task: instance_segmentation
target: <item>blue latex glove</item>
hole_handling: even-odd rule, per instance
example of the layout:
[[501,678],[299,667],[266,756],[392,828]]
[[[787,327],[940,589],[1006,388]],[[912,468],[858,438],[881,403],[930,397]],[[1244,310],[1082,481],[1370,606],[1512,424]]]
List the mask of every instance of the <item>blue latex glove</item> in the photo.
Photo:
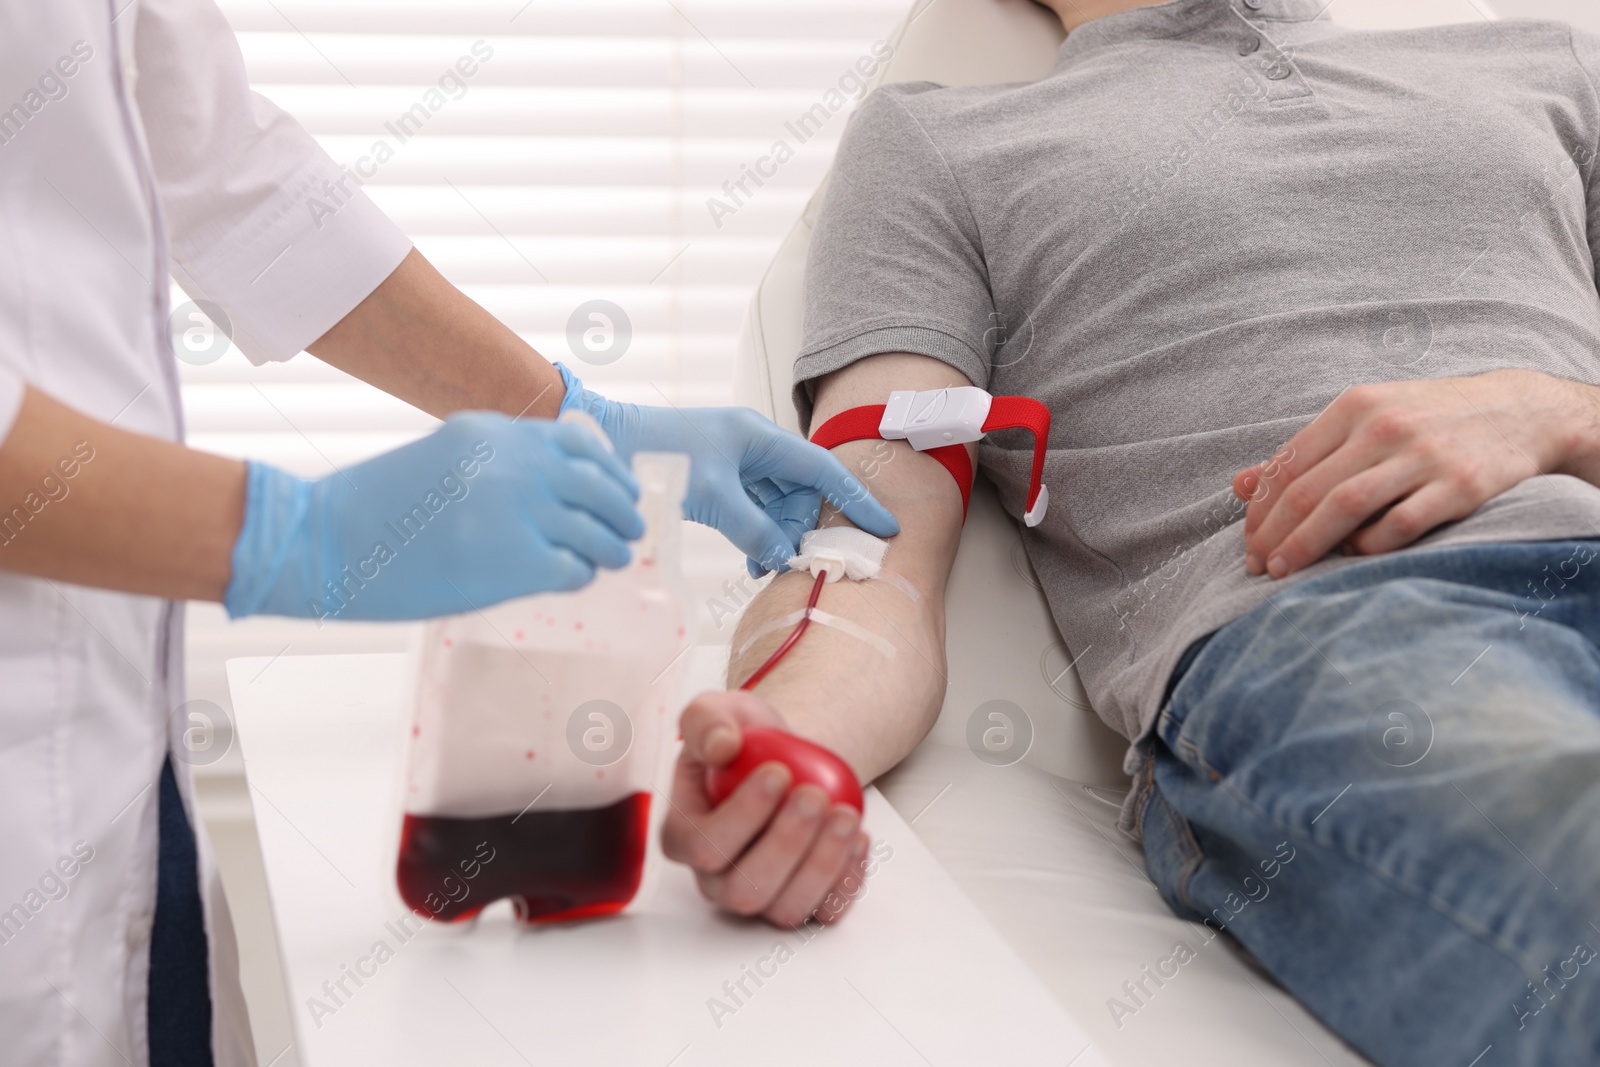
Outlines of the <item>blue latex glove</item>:
[[831,453],[781,428],[748,407],[681,409],[612,402],[586,389],[567,367],[556,363],[567,389],[559,411],[578,408],[600,422],[621,455],[630,456],[637,451],[683,452],[691,456],[691,476],[684,508],[686,517],[717,529],[748,556],[751,576],[788,569],[786,561],[797,552],[801,535],[816,526],[823,498],[865,531],[883,539],[900,533],[897,521]]
[[627,541],[641,536],[645,527],[634,506],[639,488],[623,462],[582,426],[476,412],[454,416],[428,437],[313,482],[253,462],[249,466],[244,524],[232,553],[233,574],[224,601],[232,618],[258,614],[373,620],[415,619],[465,612],[524,594],[580,588],[593,578],[596,567],[620,568],[631,558]]

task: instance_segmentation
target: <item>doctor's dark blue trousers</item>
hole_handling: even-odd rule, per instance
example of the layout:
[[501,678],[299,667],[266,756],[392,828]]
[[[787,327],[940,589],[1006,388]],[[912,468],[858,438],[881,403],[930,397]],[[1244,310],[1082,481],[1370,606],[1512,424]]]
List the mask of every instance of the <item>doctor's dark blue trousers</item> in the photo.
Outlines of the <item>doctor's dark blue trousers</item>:
[[209,952],[199,885],[197,850],[193,829],[187,817],[169,756],[162,769],[159,793],[159,850],[157,899],[150,948],[149,993],[147,1017],[151,1067],[212,1067],[211,1008],[209,985]]

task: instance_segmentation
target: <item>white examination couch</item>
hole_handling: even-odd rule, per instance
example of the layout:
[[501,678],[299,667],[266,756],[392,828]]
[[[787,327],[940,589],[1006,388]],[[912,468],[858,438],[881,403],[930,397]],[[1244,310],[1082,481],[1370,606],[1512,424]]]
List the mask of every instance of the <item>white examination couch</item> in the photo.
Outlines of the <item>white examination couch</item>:
[[[1145,874],[1141,850],[1114,829],[1118,806],[1129,783],[1120,770],[1124,742],[1095,718],[1026,560],[1014,522],[1001,511],[994,491],[980,474],[948,594],[949,689],[933,734],[879,786],[990,921],[1082,1024],[1108,1062],[1126,1065],[1182,1064],[1186,1067],[1277,1067],[1366,1063],[1281,990],[1235,946],[1171,915]],[[930,80],[951,85],[1035,80],[1050,70],[1063,34],[1054,17],[1028,0],[918,0],[894,39],[894,56],[878,81]],[[800,343],[803,265],[821,194],[812,199],[764,276],[749,309],[737,374],[738,399],[798,430],[791,402],[792,365]],[[1374,29],[1485,18],[1482,0],[1343,0],[1333,8],[1338,21]],[[1031,748],[1018,764],[999,766],[980,760],[966,742],[973,710],[997,699],[1024,709],[1034,728]],[[1135,1002],[1123,987],[1172,953],[1180,941],[1197,952],[1173,977]],[[1110,997],[1136,1010],[1113,1018]],[[1004,1018],[973,1020],[973,1025],[1004,1027]]]

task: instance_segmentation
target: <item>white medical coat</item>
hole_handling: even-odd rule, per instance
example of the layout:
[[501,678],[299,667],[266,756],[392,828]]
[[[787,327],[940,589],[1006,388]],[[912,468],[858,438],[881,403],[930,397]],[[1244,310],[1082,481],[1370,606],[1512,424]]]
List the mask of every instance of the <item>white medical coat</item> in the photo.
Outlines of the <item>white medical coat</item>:
[[[346,180],[333,213],[308,209],[312,196],[326,207],[340,171],[293,120],[247,88],[241,53],[228,25],[211,0],[0,0],[0,439],[10,432],[25,382],[98,420],[166,440],[183,438],[179,394],[168,324],[169,273],[196,299],[211,299],[229,312],[235,343],[256,362],[289,358],[346,314],[396,267],[411,246],[395,227]],[[183,702],[182,605],[0,573],[0,1062],[18,1067],[147,1064],[146,975],[156,884],[158,772],[186,723],[173,714]],[[212,962],[213,1042],[219,1067],[255,1062],[235,969],[233,935],[184,762],[174,762],[198,840]],[[22,501],[0,501],[0,555],[10,539],[48,534],[28,527],[51,508],[71,508],[71,493],[60,500],[58,479]]]

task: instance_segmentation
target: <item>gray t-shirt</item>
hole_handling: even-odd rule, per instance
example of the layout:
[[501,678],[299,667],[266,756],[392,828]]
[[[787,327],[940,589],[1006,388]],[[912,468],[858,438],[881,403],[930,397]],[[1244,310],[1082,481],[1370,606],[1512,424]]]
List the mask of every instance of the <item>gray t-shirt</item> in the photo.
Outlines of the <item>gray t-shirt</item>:
[[[1098,714],[1135,741],[1154,722],[1165,681],[1188,643],[1261,604],[1288,582],[1247,575],[1234,472],[1268,457],[1350,385],[1459,376],[1518,366],[1590,383],[1600,380],[1600,305],[1594,273],[1599,242],[1600,42],[1555,22],[1488,22],[1391,32],[1346,31],[1317,16],[1327,0],[1266,0],[1253,12],[1221,0],[1183,0],[1101,18],[1069,35],[1054,71],[1039,83],[968,88],[912,82],[878,89],[850,120],[810,248],[800,384],[879,352],[906,351],[940,358],[992,393],[1036,396],[1054,413],[1045,477],[1052,499],[1044,524],[1024,533],[1027,550]],[[1415,546],[1600,536],[1600,490],[1569,476],[1533,477]],[[1025,433],[985,439],[979,461],[1014,516],[1022,513],[1031,456]],[[1333,555],[1289,580],[1302,580],[1359,559]],[[797,384],[794,400],[808,423],[809,389]]]

